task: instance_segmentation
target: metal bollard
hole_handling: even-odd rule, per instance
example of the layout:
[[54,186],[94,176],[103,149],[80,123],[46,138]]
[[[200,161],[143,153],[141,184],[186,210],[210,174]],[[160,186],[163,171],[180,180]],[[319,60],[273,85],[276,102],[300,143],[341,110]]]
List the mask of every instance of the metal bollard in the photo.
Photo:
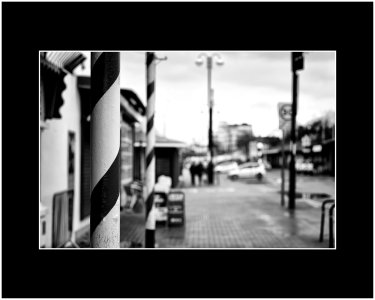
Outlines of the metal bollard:
[[327,199],[322,202],[322,209],[321,218],[320,235],[319,242],[323,242],[324,229],[325,217],[325,208],[326,204],[334,203],[334,200],[332,199]]
[[335,208],[335,204],[333,204],[329,209],[329,248],[334,248],[334,239],[333,234],[334,236],[333,229],[333,211]]

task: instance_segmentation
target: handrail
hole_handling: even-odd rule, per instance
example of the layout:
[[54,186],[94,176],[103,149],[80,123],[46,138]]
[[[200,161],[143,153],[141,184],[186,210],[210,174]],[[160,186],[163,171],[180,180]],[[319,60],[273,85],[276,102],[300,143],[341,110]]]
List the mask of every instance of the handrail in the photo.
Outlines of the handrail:
[[319,242],[323,242],[324,231],[325,215],[325,206],[328,204],[333,203],[336,201],[333,199],[327,199],[322,202],[321,222],[320,231],[320,233]]

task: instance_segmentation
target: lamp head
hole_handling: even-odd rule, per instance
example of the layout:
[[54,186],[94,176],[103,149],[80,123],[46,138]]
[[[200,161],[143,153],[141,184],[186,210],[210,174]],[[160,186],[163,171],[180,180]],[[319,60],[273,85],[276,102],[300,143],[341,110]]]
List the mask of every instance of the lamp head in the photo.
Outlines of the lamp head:
[[199,66],[203,65],[204,61],[203,61],[202,57],[198,57],[195,61],[196,65]]
[[220,55],[221,54],[215,53],[213,54],[213,58],[214,58],[217,65],[220,66],[224,65],[224,61]]
[[222,58],[220,57],[216,62],[217,65],[220,66],[224,65],[224,62]]

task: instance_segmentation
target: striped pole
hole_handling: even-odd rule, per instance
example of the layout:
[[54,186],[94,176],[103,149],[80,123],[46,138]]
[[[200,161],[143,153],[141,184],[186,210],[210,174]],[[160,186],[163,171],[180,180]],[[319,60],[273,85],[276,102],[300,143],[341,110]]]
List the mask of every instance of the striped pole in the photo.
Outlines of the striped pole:
[[120,91],[119,80],[120,66],[119,68],[120,54],[117,52],[91,52],[91,59],[91,168],[91,197],[90,230],[91,247],[96,248],[120,248],[120,223],[119,219],[120,209],[119,176],[120,168],[119,160],[120,154]]
[[155,248],[155,227],[154,196],[155,174],[155,156],[154,152],[155,138],[154,119],[155,103],[155,54],[152,52],[146,52],[146,70],[147,92],[147,107],[146,111],[147,121],[147,133],[146,156],[146,221],[145,244],[145,248]]

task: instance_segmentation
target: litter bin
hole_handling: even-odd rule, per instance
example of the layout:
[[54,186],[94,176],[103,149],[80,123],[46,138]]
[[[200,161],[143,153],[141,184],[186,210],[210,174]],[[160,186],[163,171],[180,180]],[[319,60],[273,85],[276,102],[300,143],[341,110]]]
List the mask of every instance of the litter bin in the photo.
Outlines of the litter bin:
[[185,222],[185,196],[183,192],[181,191],[170,191],[168,195],[167,208],[168,206],[168,226],[184,226]]

